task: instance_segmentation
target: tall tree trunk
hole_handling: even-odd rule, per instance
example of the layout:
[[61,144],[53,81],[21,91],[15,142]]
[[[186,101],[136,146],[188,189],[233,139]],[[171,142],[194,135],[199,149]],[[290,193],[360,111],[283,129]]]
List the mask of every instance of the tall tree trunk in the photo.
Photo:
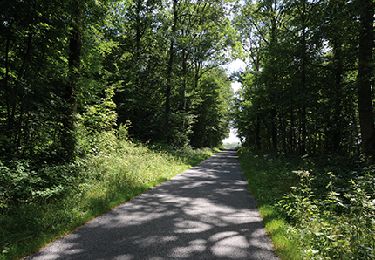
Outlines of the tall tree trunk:
[[135,51],[136,60],[137,64],[138,64],[140,60],[141,48],[141,18],[142,4],[142,0],[137,0],[136,5],[136,29],[135,42],[135,46],[136,50]]
[[282,151],[285,155],[287,152],[286,133],[286,117],[284,109],[282,107],[279,118],[280,134],[281,143],[282,149]]
[[187,53],[186,49],[183,49],[181,54],[182,58],[181,63],[182,61],[181,67],[182,65],[182,76],[181,74],[182,79],[180,91],[180,110],[183,114],[182,126],[182,130],[185,134],[186,130],[186,107],[187,103],[186,98],[186,86],[187,84],[186,79],[188,75],[187,74],[188,70],[187,65],[187,58],[188,53]]
[[193,85],[193,89],[196,90],[198,89],[199,80],[201,75],[200,76],[202,66],[202,62],[200,61],[196,61],[195,63],[194,74]]
[[342,117],[341,119],[342,111],[342,88],[343,68],[343,64],[342,49],[341,44],[336,41],[333,45],[334,63],[335,80],[334,97],[334,101],[331,103],[334,104],[333,120],[332,121],[333,125],[333,129],[331,139],[331,152],[340,152],[341,147],[340,147],[342,136]]
[[63,127],[62,131],[61,142],[64,152],[64,160],[71,161],[74,157],[74,153],[76,142],[75,136],[74,119],[77,107],[76,95],[77,85],[79,79],[82,42],[82,8],[79,1],[75,0],[73,3],[72,23],[71,27],[69,43],[69,53],[68,62],[69,70],[68,81],[64,89],[63,98],[66,105],[62,121]]
[[[25,40],[25,46],[26,46],[19,77],[16,84],[10,90],[10,115],[8,123],[8,128],[11,133],[11,137],[14,147],[20,147],[22,136],[22,129],[24,117],[24,109],[26,104],[29,100],[25,97],[25,91],[23,82],[28,82],[29,77],[28,77],[27,73],[32,60],[32,47],[33,31],[30,29]],[[17,106],[19,108],[19,112],[17,115]],[[15,153],[22,152],[17,149]]]
[[262,150],[261,149],[261,144],[260,127],[260,118],[257,112],[256,116],[255,129],[255,146],[258,151]]
[[294,102],[291,96],[290,103],[290,124],[289,141],[289,146],[290,152],[294,152],[296,150],[296,146],[295,144],[296,140],[295,135],[295,123],[294,112],[294,108],[293,104]]
[[167,83],[166,81],[165,97],[166,99],[165,106],[164,125],[165,139],[168,144],[170,140],[170,123],[171,103],[172,81],[173,73],[173,69],[175,52],[174,48],[176,32],[176,28],[178,19],[177,8],[178,0],[173,0],[173,20],[171,36],[170,42],[169,53],[169,57],[167,65],[166,75]]
[[299,149],[301,154],[305,153],[306,149],[306,105],[305,103],[307,99],[306,98],[306,42],[306,0],[302,0],[302,28],[301,51],[301,84],[300,89],[301,93],[302,101],[300,109],[300,130]]
[[277,147],[278,141],[277,136],[278,138],[277,119],[277,112],[275,107],[274,106],[271,110],[271,134],[272,146],[273,152],[277,152]]
[[142,90],[141,85],[141,47],[142,49],[141,43],[142,33],[141,22],[142,2],[144,0],[137,0],[136,5],[136,26],[135,31],[136,29],[135,36],[135,66],[136,70],[135,81],[135,87],[139,93]]
[[[276,69],[274,69],[274,64],[275,58],[273,58],[271,66],[273,72],[272,72],[270,80],[270,86],[271,92],[270,96],[272,107],[270,112],[271,118],[271,136],[272,148],[273,152],[277,152],[278,137],[277,118],[277,96],[274,94],[276,91],[278,79],[278,75],[277,74]],[[273,55],[275,55],[275,51],[277,50],[277,22],[276,17],[273,17],[272,20],[271,35],[270,44],[270,48]],[[274,12],[276,12],[276,6],[273,7]]]
[[8,35],[6,40],[5,51],[5,65],[4,63],[5,71],[5,75],[3,80],[4,88],[5,94],[4,92],[6,105],[7,115],[7,125],[8,131],[10,128],[11,109],[10,106],[10,91],[8,83],[9,81],[9,60],[10,42],[10,36]]
[[186,49],[183,49],[181,55],[182,59],[181,60],[182,76],[181,74],[182,80],[181,79],[180,98],[180,110],[184,112],[185,112],[186,106],[186,86],[187,84],[186,79],[188,75],[187,74],[188,70],[187,69],[187,55]]
[[373,0],[358,0],[358,5],[360,17],[359,45],[358,62],[358,76],[357,80],[358,88],[358,97],[359,119],[363,152],[368,156],[375,157],[375,137],[374,120],[372,98],[372,92],[373,68],[372,64],[374,43],[373,38],[374,30],[373,26],[374,8]]

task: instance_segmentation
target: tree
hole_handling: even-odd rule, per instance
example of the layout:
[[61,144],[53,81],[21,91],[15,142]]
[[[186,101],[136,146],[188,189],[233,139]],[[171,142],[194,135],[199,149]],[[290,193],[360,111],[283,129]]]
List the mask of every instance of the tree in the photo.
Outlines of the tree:
[[370,0],[359,0],[357,3],[359,14],[360,23],[359,38],[358,65],[358,95],[359,121],[360,125],[363,149],[364,153],[369,156],[375,156],[375,137],[374,120],[372,98],[372,91],[373,75],[374,75],[372,62],[373,64],[374,32],[373,22],[374,12],[374,3]]
[[76,141],[75,139],[74,118],[77,111],[77,105],[76,96],[78,80],[79,80],[82,43],[82,15],[84,12],[84,2],[73,0],[71,3],[72,12],[71,19],[72,21],[69,38],[68,67],[68,79],[63,92],[63,100],[65,104],[64,114],[62,119],[62,123],[61,144],[62,144],[64,153],[62,157],[69,161],[73,159],[75,150]]
[[[242,3],[239,14],[234,21],[236,27],[241,33],[240,38],[243,47],[240,52],[249,67],[240,77],[243,84],[243,90],[237,102],[236,120],[239,131],[246,139],[246,143],[259,149],[276,152],[305,154],[328,153],[335,153],[348,156],[358,155],[358,127],[367,129],[362,136],[362,143],[372,143],[373,117],[370,112],[372,105],[371,81],[364,80],[372,77],[372,70],[368,66],[372,60],[372,40],[368,41],[373,33],[371,14],[364,15],[363,10],[373,10],[368,6],[361,9],[362,17],[371,17],[364,26],[364,19],[356,20],[358,2],[336,1],[272,1],[261,0]],[[362,65],[356,62],[357,42],[361,42],[359,48],[359,55]],[[357,29],[361,23],[363,29],[358,36]],[[358,120],[357,106],[362,109]],[[356,88],[355,80],[358,69],[358,83]]]
[[196,117],[192,130],[191,143],[193,147],[216,147],[221,145],[221,141],[226,137],[229,126],[229,107],[232,95],[231,91],[230,82],[225,72],[219,69],[213,69],[203,75],[199,87],[196,91],[197,99],[195,106],[194,113]]

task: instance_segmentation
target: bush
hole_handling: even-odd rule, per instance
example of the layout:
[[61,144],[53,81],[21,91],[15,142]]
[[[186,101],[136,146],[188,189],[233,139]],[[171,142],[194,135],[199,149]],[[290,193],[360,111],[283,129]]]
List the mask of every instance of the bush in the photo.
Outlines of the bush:
[[313,182],[319,181],[319,177],[312,177],[308,171],[296,171],[300,178],[299,186],[293,187],[292,192],[286,196],[278,204],[294,225],[294,232],[298,234],[301,248],[304,248],[303,253],[303,258],[308,259],[375,259],[375,204],[374,175],[366,173],[362,176],[349,181],[348,188],[343,189],[334,183],[335,178],[332,173],[328,174],[333,178],[325,188],[329,192],[324,192],[322,196],[313,191],[311,187]]
[[168,147],[150,148],[127,140],[127,126],[121,126],[118,131],[105,132],[100,134],[85,132],[81,132],[80,143],[85,145],[81,150],[86,152],[84,157],[78,158],[71,164],[52,166],[31,167],[28,162],[16,162],[13,167],[0,164],[0,221],[1,225],[0,240],[0,258],[10,259],[31,253],[55,237],[66,233],[90,219],[166,180],[188,168],[209,157],[213,152],[209,149],[194,150],[187,147],[176,150]]
[[65,192],[69,191],[74,185],[78,176],[79,172],[78,166],[74,164],[70,164],[58,166],[44,166],[39,169],[33,169],[27,161],[17,161],[13,165],[8,167],[0,162],[0,209],[4,210],[10,207],[13,207],[21,203],[39,202],[49,200],[60,196]]
[[303,158],[256,154],[245,148],[240,148],[241,165],[249,181],[250,190],[256,198],[260,212],[264,219],[266,230],[271,236],[278,254],[283,259],[374,259],[375,245],[375,175],[374,168],[370,167],[365,168],[361,165],[339,157],[311,158],[304,156]]

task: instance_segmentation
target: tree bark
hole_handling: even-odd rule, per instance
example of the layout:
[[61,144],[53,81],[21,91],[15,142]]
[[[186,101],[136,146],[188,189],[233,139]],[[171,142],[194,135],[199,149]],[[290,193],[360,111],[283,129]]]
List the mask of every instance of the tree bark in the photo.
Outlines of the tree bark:
[[4,88],[5,94],[4,92],[6,105],[7,115],[7,127],[9,130],[10,126],[10,120],[11,112],[10,107],[9,92],[10,92],[8,83],[9,81],[9,61],[10,41],[10,37],[9,34],[6,40],[5,53],[5,65],[4,63],[5,71],[5,75],[3,80],[4,84]]
[[[141,66],[141,61],[142,41],[141,43],[142,37],[142,29],[141,14],[143,6],[142,5],[142,1],[144,0],[137,0],[136,5],[136,13],[135,44],[135,66],[136,70],[135,81],[135,87],[139,94],[142,90],[141,85],[142,85]],[[142,99],[142,95],[138,98]]]
[[[273,71],[271,75],[270,82],[270,88],[271,92],[270,97],[272,105],[271,112],[270,110],[271,118],[271,134],[272,148],[273,152],[277,153],[278,143],[278,135],[277,118],[278,110],[277,112],[278,107],[276,106],[277,102],[277,98],[275,94],[277,88],[278,76],[275,69],[274,68],[274,58],[271,65],[272,71]],[[271,21],[272,25],[271,27],[271,31],[270,48],[274,56],[276,49],[277,51],[277,41],[278,43],[277,34],[277,21],[275,16],[273,16]],[[275,13],[276,11],[276,6],[272,7],[271,8]]]
[[375,157],[375,137],[374,120],[372,98],[372,91],[373,69],[372,61],[374,44],[373,40],[374,34],[373,28],[374,6],[372,0],[359,0],[358,4],[360,19],[359,44],[358,61],[358,76],[357,80],[358,88],[358,100],[359,118],[362,146],[364,154],[371,157]]
[[260,126],[260,118],[257,112],[256,116],[255,129],[255,146],[258,151],[260,151],[262,147],[261,146]]
[[170,140],[170,124],[171,102],[172,82],[173,72],[173,68],[175,52],[174,48],[175,40],[176,28],[178,19],[177,8],[178,0],[173,0],[173,20],[171,36],[170,42],[169,53],[169,57],[167,65],[166,76],[167,81],[166,83],[165,96],[166,100],[165,105],[164,125],[165,139],[168,144]]
[[290,121],[289,144],[290,152],[294,152],[296,150],[296,146],[295,144],[296,140],[295,133],[295,124],[294,111],[294,107],[293,105],[294,101],[292,97],[291,96],[290,103]]
[[183,49],[181,54],[182,58],[181,63],[182,73],[181,77],[182,77],[181,83],[180,94],[180,110],[184,112],[185,112],[186,108],[186,84],[187,86],[186,79],[188,70],[187,69],[187,54],[188,56],[186,49]]
[[72,23],[71,27],[69,43],[69,51],[68,62],[69,70],[68,81],[64,88],[63,99],[66,105],[62,120],[63,127],[62,131],[61,142],[64,152],[63,161],[70,161],[74,158],[74,154],[76,142],[75,134],[74,119],[77,107],[76,94],[77,86],[77,82],[79,79],[82,42],[82,9],[78,0],[74,0],[73,3]]
[[341,146],[340,147],[342,136],[342,117],[341,119],[342,111],[342,85],[343,71],[342,48],[340,43],[336,42],[333,44],[334,64],[335,79],[334,98],[334,102],[333,100],[334,107],[333,120],[332,118],[333,126],[331,140],[331,152],[340,152]]
[[302,101],[301,103],[300,112],[300,133],[299,152],[302,154],[306,152],[306,105],[305,103],[307,99],[305,94],[306,92],[306,0],[302,0],[302,28],[301,51],[301,84],[300,88]]

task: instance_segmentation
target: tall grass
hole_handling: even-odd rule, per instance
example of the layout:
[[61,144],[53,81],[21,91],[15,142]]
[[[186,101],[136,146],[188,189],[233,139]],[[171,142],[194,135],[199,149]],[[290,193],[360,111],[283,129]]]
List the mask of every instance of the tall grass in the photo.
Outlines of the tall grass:
[[[1,169],[5,176],[1,181],[12,188],[10,183],[16,183],[24,185],[27,192],[13,193],[6,190],[0,193],[1,206],[0,227],[0,259],[14,259],[34,252],[47,243],[67,233],[91,219],[132,198],[150,188],[168,179],[207,158],[213,153],[211,149],[202,149],[194,150],[190,148],[176,149],[149,148],[143,145],[134,143],[113,133],[103,133],[90,139],[81,139],[80,147],[88,147],[93,151],[82,159],[78,159],[72,164],[56,167],[42,166],[34,171],[26,165],[15,169],[9,169],[2,165]],[[95,145],[87,145],[94,140]],[[65,174],[66,178],[61,178],[60,174]]]

